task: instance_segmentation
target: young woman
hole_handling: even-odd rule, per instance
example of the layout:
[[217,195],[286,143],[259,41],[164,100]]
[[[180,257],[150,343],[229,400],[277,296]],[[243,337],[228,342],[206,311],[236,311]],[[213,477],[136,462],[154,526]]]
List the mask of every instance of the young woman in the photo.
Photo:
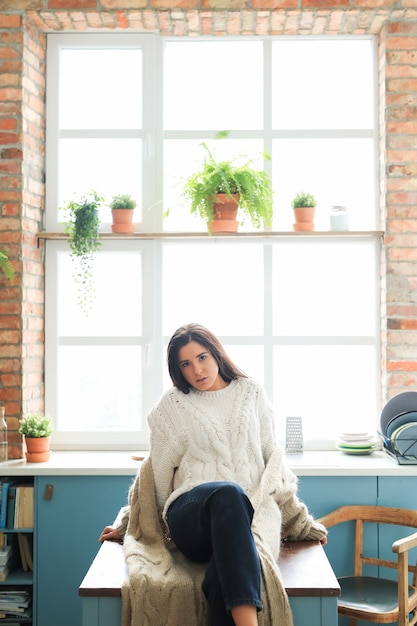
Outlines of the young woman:
[[[257,612],[262,610],[260,561],[251,527],[254,511],[250,498],[259,484],[269,459],[277,446],[272,408],[262,388],[245,374],[231,361],[218,338],[200,324],[189,324],[178,329],[169,342],[167,354],[169,373],[174,386],[164,394],[148,416],[151,436],[150,450],[158,509],[177,548],[192,561],[208,563],[202,589],[209,603],[211,623],[216,626],[230,625],[253,626],[258,625]],[[326,530],[311,517],[294,493],[284,505],[282,530],[285,536],[294,539],[318,539],[325,543]],[[121,540],[122,529],[107,526],[99,540]]]

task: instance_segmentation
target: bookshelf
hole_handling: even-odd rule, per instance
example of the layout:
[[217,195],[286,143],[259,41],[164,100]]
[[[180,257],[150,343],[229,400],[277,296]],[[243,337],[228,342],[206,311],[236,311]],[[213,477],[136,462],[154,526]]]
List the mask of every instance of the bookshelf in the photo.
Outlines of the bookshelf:
[[26,477],[0,477],[0,625],[11,626],[15,624],[32,626],[33,622],[33,573],[34,565],[33,561],[34,535],[34,480]]

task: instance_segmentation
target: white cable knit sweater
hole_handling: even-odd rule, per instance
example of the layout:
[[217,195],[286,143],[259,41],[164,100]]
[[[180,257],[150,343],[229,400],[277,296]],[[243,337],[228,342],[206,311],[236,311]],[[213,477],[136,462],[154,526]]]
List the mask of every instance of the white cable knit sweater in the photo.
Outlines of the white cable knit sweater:
[[185,394],[174,387],[166,392],[148,416],[151,435],[151,453],[158,507],[165,513],[171,502],[180,495],[200,484],[213,481],[226,481],[239,483],[249,496],[259,483],[266,464],[275,446],[275,440],[272,408],[262,388],[251,379],[240,378],[231,382],[226,388],[216,391],[200,392],[191,387],[190,394]]
[[286,465],[283,450],[275,444],[272,409],[262,388],[252,380],[241,378],[230,383],[228,387],[219,391],[182,393],[176,389],[167,391],[148,417],[151,430],[151,458],[145,461],[130,491],[129,506],[118,529],[124,543],[128,574],[122,588],[123,604],[123,626],[207,626],[209,622],[208,609],[201,587],[206,564],[195,564],[184,557],[171,542],[166,542],[157,512],[164,511],[177,496],[206,481],[236,481],[247,491],[255,511],[252,528],[261,564],[263,609],[258,615],[259,626],[293,626],[291,611],[276,561],[282,537],[293,540],[320,539],[326,535],[326,529],[312,518],[306,507],[297,497],[297,478]]

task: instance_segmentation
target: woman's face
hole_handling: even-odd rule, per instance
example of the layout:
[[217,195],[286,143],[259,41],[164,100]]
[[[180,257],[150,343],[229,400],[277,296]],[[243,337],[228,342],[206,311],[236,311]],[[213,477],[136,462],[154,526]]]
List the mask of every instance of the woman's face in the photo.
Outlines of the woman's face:
[[227,383],[220,377],[218,364],[211,353],[199,343],[192,341],[180,349],[178,355],[180,369],[185,379],[191,386],[200,391],[213,391],[221,389],[227,386]]

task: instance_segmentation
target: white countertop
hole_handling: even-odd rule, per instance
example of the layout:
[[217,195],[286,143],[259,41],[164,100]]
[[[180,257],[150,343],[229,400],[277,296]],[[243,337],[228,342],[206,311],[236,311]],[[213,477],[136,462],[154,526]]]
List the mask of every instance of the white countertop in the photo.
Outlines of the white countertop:
[[[50,460],[44,463],[28,463],[23,459],[0,463],[0,476],[49,475],[67,475],[71,476],[82,475],[119,475],[134,476],[141,465],[141,461],[132,459],[132,455],[147,457],[148,451],[53,451]],[[299,476],[417,476],[417,465],[399,465],[382,451],[377,451],[370,455],[348,455],[338,451],[307,451],[301,454],[287,454],[287,461],[292,470]]]

